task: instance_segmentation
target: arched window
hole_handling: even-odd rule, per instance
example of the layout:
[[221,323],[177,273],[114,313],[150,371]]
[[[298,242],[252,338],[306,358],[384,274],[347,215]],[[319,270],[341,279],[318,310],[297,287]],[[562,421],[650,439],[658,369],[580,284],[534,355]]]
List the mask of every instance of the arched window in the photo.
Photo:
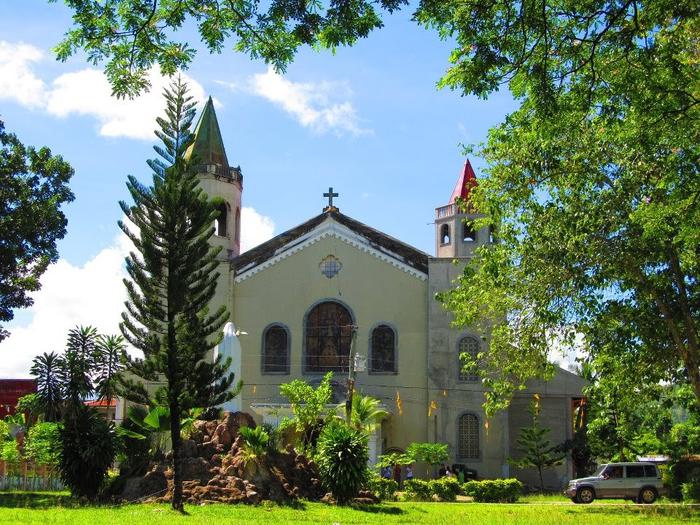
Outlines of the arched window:
[[463,242],[475,242],[477,238],[476,237],[476,232],[473,225],[473,222],[468,219],[464,221],[462,226],[463,230]]
[[236,207],[235,220],[235,224],[234,239],[236,243],[240,243],[240,233],[241,219],[241,215],[240,208]]
[[227,204],[223,202],[218,205],[217,209],[219,214],[215,221],[215,231],[216,235],[224,237],[227,235],[227,226],[226,228],[227,220]]
[[459,340],[458,346],[459,380],[461,381],[474,382],[480,380],[478,371],[464,371],[464,364],[461,357],[462,354],[466,354],[471,360],[476,361],[480,350],[480,346],[479,342],[475,337],[469,336],[465,336]]
[[350,312],[340,303],[329,301],[314,306],[308,313],[305,324],[305,372],[317,373],[315,372],[325,373],[329,371],[340,372],[347,372],[352,338],[353,322]]
[[373,329],[371,336],[371,345],[370,354],[371,358],[370,365],[370,372],[375,373],[394,373],[397,371],[396,362],[396,335],[393,329],[387,325],[380,325]]
[[440,233],[440,240],[441,244],[445,245],[450,244],[451,240],[450,237],[450,229],[448,224],[444,224],[441,226]]
[[265,374],[289,374],[289,335],[287,329],[280,325],[272,325],[267,327],[263,333],[262,372]]
[[463,459],[480,459],[479,426],[479,420],[476,415],[467,413],[460,416],[458,420],[457,428],[458,458]]

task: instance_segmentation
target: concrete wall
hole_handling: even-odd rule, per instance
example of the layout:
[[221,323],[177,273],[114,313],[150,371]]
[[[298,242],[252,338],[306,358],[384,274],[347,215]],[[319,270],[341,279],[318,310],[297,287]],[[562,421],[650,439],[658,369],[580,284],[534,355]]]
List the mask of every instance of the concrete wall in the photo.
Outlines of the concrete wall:
[[232,292],[233,276],[230,270],[230,258],[238,254],[239,247],[236,241],[236,210],[241,208],[242,188],[240,183],[227,178],[208,173],[198,174],[199,180],[199,186],[206,194],[210,198],[220,197],[227,203],[226,236],[220,236],[215,233],[210,240],[211,244],[222,248],[219,257],[220,262],[217,269],[220,275],[215,294],[209,306],[212,312],[222,306],[226,306],[230,318],[233,308],[233,297]]
[[[428,344],[429,348],[428,369],[428,380],[431,400],[435,400],[438,407],[429,425],[430,440],[449,444],[450,463],[461,463],[477,471],[479,477],[501,477],[507,474],[508,433],[507,414],[503,412],[488,421],[481,406],[484,401],[483,387],[480,381],[470,382],[460,381],[459,376],[458,342],[465,334],[479,339],[483,349],[487,345],[474,330],[453,328],[451,324],[453,317],[435,298],[436,293],[451,288],[463,269],[466,259],[455,262],[452,258],[434,258],[429,261],[430,274],[428,292],[429,326]],[[477,415],[480,428],[479,440],[480,457],[474,460],[458,457],[458,418],[465,413]]]
[[[483,227],[476,231],[476,239],[472,241],[464,241],[463,236],[463,227],[465,219],[472,220],[484,217],[477,214],[461,214],[450,215],[436,219],[435,224],[436,229],[435,232],[436,245],[435,249],[436,257],[441,258],[462,258],[472,256],[475,249],[480,246],[490,242],[489,228]],[[441,233],[443,225],[447,225],[450,233],[450,242],[443,245]]]

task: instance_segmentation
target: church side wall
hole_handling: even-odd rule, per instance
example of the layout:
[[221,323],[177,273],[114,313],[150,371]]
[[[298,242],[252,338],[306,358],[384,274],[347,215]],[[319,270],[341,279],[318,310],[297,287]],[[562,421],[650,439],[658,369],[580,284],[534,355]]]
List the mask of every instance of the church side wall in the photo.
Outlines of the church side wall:
[[[434,297],[436,293],[450,288],[463,269],[466,260],[462,259],[456,264],[449,258],[435,258],[430,260],[428,296],[429,309],[428,368],[428,379],[431,400],[436,400],[438,408],[428,426],[430,439],[449,444],[450,462],[463,464],[477,471],[478,477],[493,478],[514,475],[528,485],[539,486],[537,472],[529,469],[523,470],[511,468],[508,459],[519,457],[516,442],[522,427],[532,423],[528,408],[536,392],[540,396],[541,424],[550,429],[549,439],[554,444],[558,444],[572,437],[571,400],[580,396],[586,382],[580,377],[560,368],[550,381],[532,381],[513,401],[510,407],[488,420],[481,406],[485,399],[481,382],[459,382],[458,340],[465,335],[477,337],[483,346],[487,344],[476,332],[451,326],[452,317]],[[468,459],[459,458],[458,423],[461,414],[473,414],[479,419],[480,458]],[[570,478],[573,469],[571,460],[569,456],[561,466],[549,470],[545,475],[545,486],[558,490],[564,482]]]
[[[233,285],[233,319],[236,326],[249,334],[241,337],[242,353],[243,409],[249,412],[251,403],[279,403],[285,400],[279,396],[279,385],[297,378],[313,381],[321,378],[323,374],[303,374],[305,315],[313,305],[326,300],[338,300],[353,313],[357,327],[356,352],[367,357],[371,331],[379,322],[390,324],[397,333],[398,374],[371,374],[365,371],[357,374],[357,390],[381,400],[391,415],[383,425],[383,448],[395,447],[404,448],[412,441],[426,441],[427,394],[426,387],[427,280],[422,280],[335,237],[327,237]],[[263,331],[270,323],[280,323],[288,329],[291,337],[290,375],[263,375],[261,368]],[[336,257],[342,265],[340,272],[330,280],[322,274],[318,264],[329,255]],[[345,386],[346,374],[336,374],[335,380]],[[398,390],[403,414],[398,413],[396,398]]]
[[[461,273],[464,266],[464,259],[455,264],[452,258],[432,258],[429,263],[428,306],[429,310],[428,365],[428,380],[431,400],[435,400],[437,407],[428,425],[430,440],[449,444],[450,464],[457,463],[477,471],[477,476],[485,478],[496,478],[508,475],[507,457],[508,443],[507,412],[501,413],[488,421],[481,406],[484,401],[483,387],[480,381],[466,382],[459,380],[458,340],[465,335],[474,336],[485,345],[477,333],[468,329],[456,329],[451,326],[452,316],[435,298],[435,294],[454,286],[453,282]],[[479,457],[469,458],[459,457],[458,424],[460,415],[471,414],[477,417],[479,428]]]

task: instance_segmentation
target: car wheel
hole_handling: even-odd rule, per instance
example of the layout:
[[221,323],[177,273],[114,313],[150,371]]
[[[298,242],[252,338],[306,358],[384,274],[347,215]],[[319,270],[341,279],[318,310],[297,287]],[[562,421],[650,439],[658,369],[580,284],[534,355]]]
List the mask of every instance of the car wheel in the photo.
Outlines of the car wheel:
[[640,492],[637,499],[638,503],[647,504],[652,504],[657,498],[657,493],[655,489],[651,487],[644,487]]
[[579,503],[588,504],[593,502],[595,498],[595,494],[593,489],[589,487],[584,487],[579,489],[578,489],[577,493],[576,498]]

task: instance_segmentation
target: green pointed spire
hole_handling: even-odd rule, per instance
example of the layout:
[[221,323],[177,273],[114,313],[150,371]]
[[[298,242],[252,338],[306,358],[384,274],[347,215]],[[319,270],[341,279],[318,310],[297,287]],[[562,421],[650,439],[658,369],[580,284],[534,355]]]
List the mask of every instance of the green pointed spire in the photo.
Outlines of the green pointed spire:
[[229,166],[218,122],[214,108],[213,100],[210,95],[207,101],[196,126],[194,133],[195,138],[193,143],[184,155],[189,158],[195,153],[198,159],[198,164],[209,165],[218,165],[222,166],[222,172],[228,174]]

